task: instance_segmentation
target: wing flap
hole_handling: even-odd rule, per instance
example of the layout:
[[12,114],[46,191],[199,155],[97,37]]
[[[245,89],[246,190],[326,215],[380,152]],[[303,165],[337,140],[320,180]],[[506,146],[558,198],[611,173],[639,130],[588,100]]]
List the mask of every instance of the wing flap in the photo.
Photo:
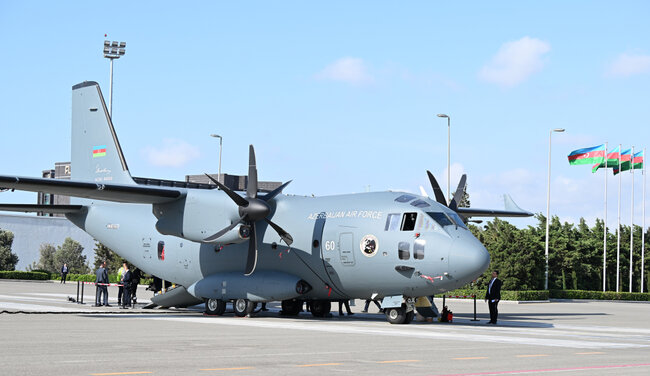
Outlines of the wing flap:
[[126,203],[156,204],[168,202],[178,199],[185,194],[185,189],[181,188],[151,187],[135,185],[107,184],[80,181],[9,176],[0,176],[0,187],[5,188],[36,192],[43,192],[85,198]]

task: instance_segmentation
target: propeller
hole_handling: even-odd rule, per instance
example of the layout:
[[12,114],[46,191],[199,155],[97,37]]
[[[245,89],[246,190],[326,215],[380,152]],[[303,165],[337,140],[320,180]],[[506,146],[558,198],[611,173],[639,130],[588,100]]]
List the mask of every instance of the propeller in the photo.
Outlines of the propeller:
[[431,172],[427,170],[427,174],[430,182],[437,202],[445,206],[449,207],[452,211],[457,211],[458,205],[460,202],[466,186],[466,182],[467,178],[466,174],[463,174],[460,180],[457,188],[452,199],[448,205],[446,201],[443,193],[440,187],[435,178]]
[[269,224],[278,234],[287,245],[291,245],[293,241],[292,236],[279,226],[267,218],[271,211],[268,202],[276,197],[291,181],[285,183],[271,192],[259,198],[257,194],[258,186],[257,172],[255,154],[253,145],[250,145],[249,152],[249,159],[248,182],[245,198],[239,195],[222,184],[207,174],[205,175],[223,191],[238,205],[240,218],[229,226],[204,239],[208,243],[216,240],[240,224],[243,223],[250,227],[249,246],[245,274],[247,276],[252,274],[255,270],[257,262],[258,254],[256,223],[262,220]]

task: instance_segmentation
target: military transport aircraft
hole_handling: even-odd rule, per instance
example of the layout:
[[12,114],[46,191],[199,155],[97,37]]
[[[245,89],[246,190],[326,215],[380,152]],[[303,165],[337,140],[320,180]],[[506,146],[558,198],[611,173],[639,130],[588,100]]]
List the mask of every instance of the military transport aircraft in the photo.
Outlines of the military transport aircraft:
[[490,259],[488,252],[465,226],[467,218],[475,216],[531,216],[506,197],[506,210],[486,210],[457,207],[466,182],[464,176],[454,197],[448,205],[432,173],[428,172],[436,199],[399,192],[378,192],[319,197],[304,197],[280,194],[289,182],[266,194],[259,194],[254,148],[250,145],[248,182],[245,194],[234,192],[209,176],[215,182],[213,190],[139,185],[131,177],[99,85],[95,82],[83,82],[72,87],[71,180],[0,176],[0,187],[73,196],[71,205],[44,205],[0,204],[0,211],[63,213],[73,223],[145,272],[175,283],[180,287],[153,299],[166,306],[190,305],[204,302],[207,314],[223,315],[227,302],[232,302],[237,316],[250,314],[258,302],[282,301],[282,314],[297,316],[306,300],[313,316],[321,317],[329,314],[332,300],[381,298],[388,322],[402,324],[412,321],[415,297],[432,295],[460,287],[475,279],[487,269]]

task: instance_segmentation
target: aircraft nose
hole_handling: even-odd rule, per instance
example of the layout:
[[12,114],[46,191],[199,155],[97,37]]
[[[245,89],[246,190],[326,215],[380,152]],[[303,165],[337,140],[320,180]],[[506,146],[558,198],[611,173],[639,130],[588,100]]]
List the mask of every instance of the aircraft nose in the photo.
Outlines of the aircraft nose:
[[453,250],[450,255],[450,260],[452,275],[456,275],[460,279],[467,279],[467,282],[471,281],[478,277],[488,268],[490,261],[490,255],[486,248],[473,236],[465,236],[456,241],[454,245]]

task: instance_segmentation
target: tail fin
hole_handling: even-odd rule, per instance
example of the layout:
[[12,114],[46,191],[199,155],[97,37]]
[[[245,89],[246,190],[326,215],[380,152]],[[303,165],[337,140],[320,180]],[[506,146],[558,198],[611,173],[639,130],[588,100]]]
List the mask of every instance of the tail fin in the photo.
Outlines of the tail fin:
[[101,91],[99,84],[90,80],[73,86],[72,91],[72,127],[71,150],[71,179],[120,184],[135,184],[131,177]]

